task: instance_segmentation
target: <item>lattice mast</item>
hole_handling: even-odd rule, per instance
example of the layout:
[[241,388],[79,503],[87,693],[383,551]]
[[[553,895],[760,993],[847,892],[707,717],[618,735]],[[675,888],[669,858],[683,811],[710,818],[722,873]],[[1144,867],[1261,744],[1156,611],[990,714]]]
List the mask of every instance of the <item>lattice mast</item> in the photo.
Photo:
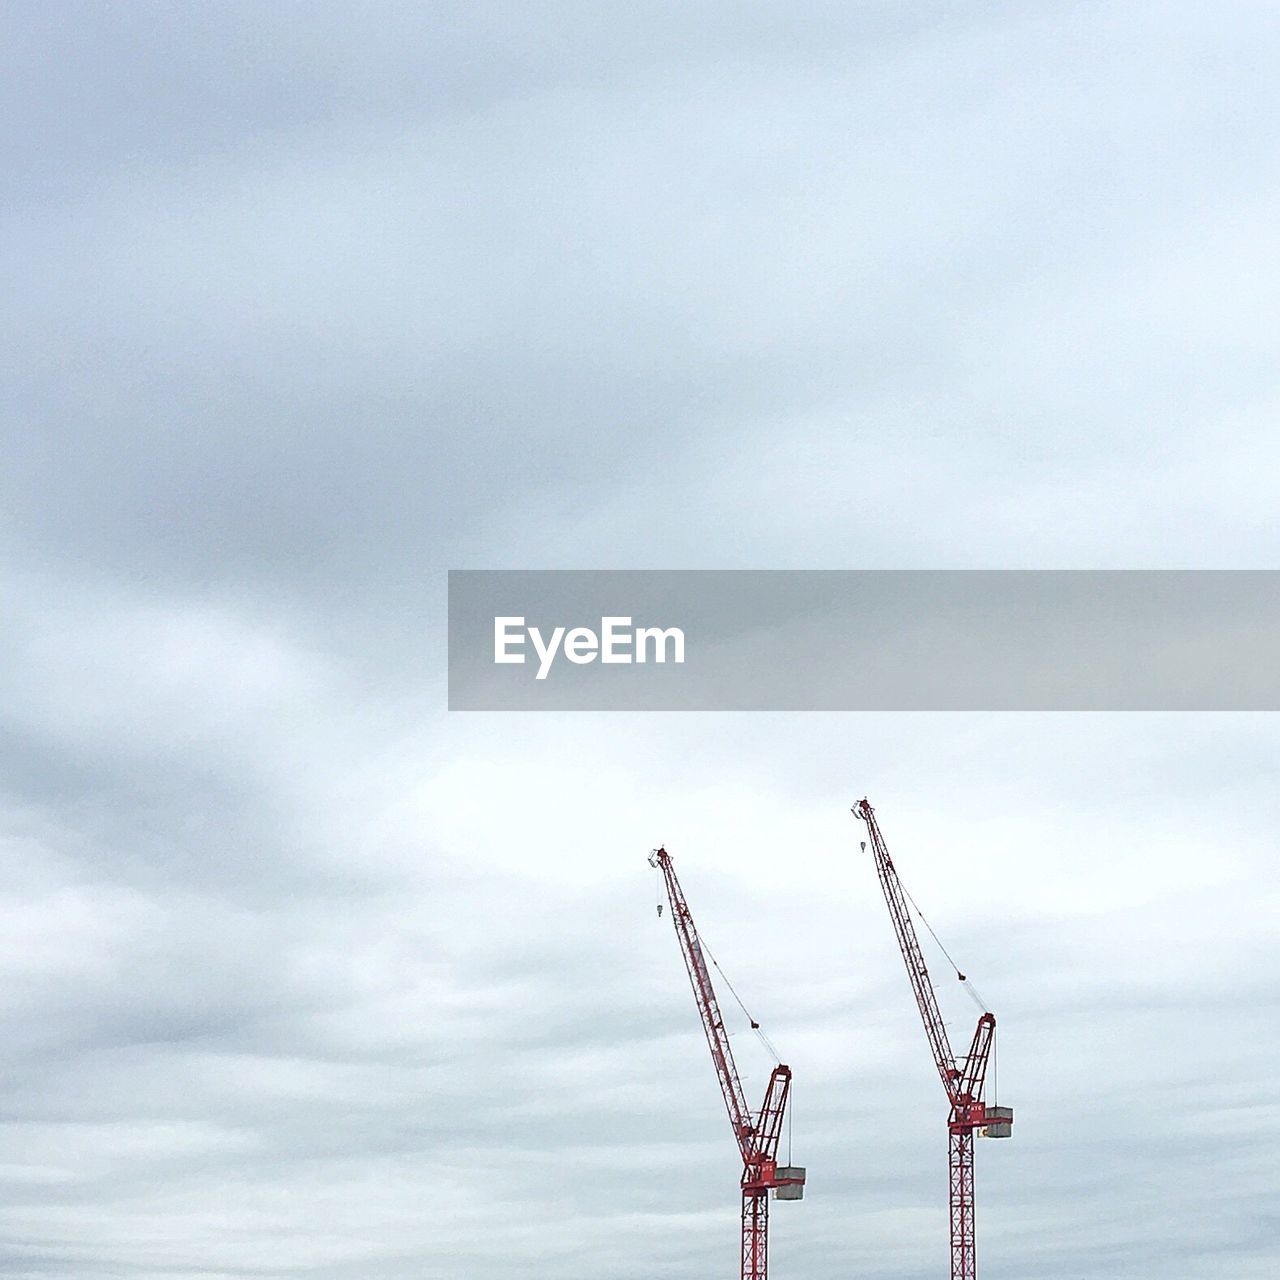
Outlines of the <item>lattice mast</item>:
[[993,1137],[1009,1137],[1013,1117],[1012,1108],[987,1105],[983,1099],[987,1069],[994,1041],[996,1017],[988,1011],[981,1013],[967,1054],[959,1062],[954,1056],[913,922],[909,904],[870,804],[865,798],[851,811],[866,824],[879,880],[933,1057],[948,1099],[948,1144],[951,1280],[976,1280],[975,1192],[974,1187],[974,1131]]
[[725,1106],[742,1162],[741,1189],[742,1202],[740,1280],[768,1280],[768,1199],[771,1189],[780,1200],[802,1198],[805,1169],[778,1165],[777,1157],[791,1082],[791,1069],[781,1062],[773,1068],[761,1109],[752,1113],[747,1103],[701,941],[671,859],[664,847],[651,852],[648,861],[662,873],[674,928],[683,955]]

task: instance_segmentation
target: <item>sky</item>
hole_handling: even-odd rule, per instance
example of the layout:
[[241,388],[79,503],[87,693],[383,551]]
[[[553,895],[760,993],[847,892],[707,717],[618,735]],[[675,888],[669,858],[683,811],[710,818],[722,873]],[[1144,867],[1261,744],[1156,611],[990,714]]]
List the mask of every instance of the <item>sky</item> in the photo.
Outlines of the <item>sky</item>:
[[[924,1280],[946,1268],[945,1108],[851,803],[869,795],[907,886],[999,1019],[998,1100],[1016,1108],[1013,1139],[977,1144],[979,1263],[987,1280],[1256,1280],[1279,1265],[1277,720],[1262,714],[449,714],[445,709],[445,572],[451,568],[1274,568],[1277,556],[1277,14],[1269,3],[894,3],[108,4],[7,4],[3,26],[0,583],[0,1276],[86,1280],[508,1280],[698,1280],[736,1268],[739,1169],[678,952],[645,855],[665,842],[714,955],[794,1070],[793,1159],[810,1170],[805,1201],[774,1206],[776,1276]],[[966,1043],[977,1011],[929,953],[953,1039]],[[771,1064],[735,1012],[734,1039],[749,1096],[761,1095]]]

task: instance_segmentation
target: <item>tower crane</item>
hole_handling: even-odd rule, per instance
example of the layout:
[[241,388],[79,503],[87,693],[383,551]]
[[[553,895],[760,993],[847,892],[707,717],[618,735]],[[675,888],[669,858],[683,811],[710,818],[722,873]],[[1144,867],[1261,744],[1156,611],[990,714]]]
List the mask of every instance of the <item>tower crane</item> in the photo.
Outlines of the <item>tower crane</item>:
[[792,1075],[789,1065],[775,1064],[759,1111],[749,1109],[696,926],[667,851],[662,847],[649,854],[649,863],[663,875],[672,920],[683,955],[729,1120],[742,1162],[740,1186],[742,1191],[740,1280],[766,1280],[768,1269],[768,1196],[771,1189],[778,1200],[797,1200],[803,1197],[804,1168],[778,1165],[777,1157]]
[[[948,1100],[950,1242],[951,1280],[976,1280],[975,1198],[974,1189],[974,1131],[990,1137],[1010,1137],[1013,1118],[1012,1108],[985,1104],[983,1097],[987,1068],[994,1042],[996,1018],[989,1010],[980,1015],[967,1055],[958,1061],[954,1056],[908,907],[909,900],[901,884],[872,808],[865,798],[851,811],[867,825],[877,873],[934,1059]],[[967,979],[956,969],[961,982]]]

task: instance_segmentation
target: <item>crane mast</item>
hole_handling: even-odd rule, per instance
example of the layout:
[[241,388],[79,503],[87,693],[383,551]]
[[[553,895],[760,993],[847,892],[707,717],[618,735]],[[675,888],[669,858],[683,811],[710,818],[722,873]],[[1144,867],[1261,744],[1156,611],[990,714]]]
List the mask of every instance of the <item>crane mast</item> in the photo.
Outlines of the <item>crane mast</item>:
[[866,824],[879,880],[936,1067],[948,1098],[950,1244],[952,1280],[976,1280],[976,1248],[973,1143],[975,1129],[993,1137],[1009,1137],[1013,1116],[1011,1108],[986,1105],[983,1100],[986,1073],[994,1039],[996,1019],[988,1010],[980,1015],[967,1054],[959,1064],[954,1056],[903,889],[872,808],[865,798],[851,811]]
[[773,1068],[761,1108],[753,1114],[748,1105],[698,932],[668,852],[662,847],[650,853],[649,862],[662,873],[673,924],[685,963],[727,1113],[743,1165],[740,1183],[742,1198],[740,1280],[768,1280],[768,1199],[771,1189],[778,1199],[801,1199],[806,1174],[803,1168],[778,1166],[777,1157],[791,1082],[791,1069],[782,1063]]

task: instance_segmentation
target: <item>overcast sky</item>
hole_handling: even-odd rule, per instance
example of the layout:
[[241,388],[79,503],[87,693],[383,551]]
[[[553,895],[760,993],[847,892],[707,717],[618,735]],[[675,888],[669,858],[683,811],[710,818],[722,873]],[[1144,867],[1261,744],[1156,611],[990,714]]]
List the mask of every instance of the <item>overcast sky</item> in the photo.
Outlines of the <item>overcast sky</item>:
[[[907,885],[1000,1019],[999,1099],[1017,1110],[1012,1141],[978,1144],[979,1260],[986,1280],[1261,1280],[1280,1271],[1276,718],[1262,715],[446,715],[443,574],[452,568],[1277,567],[1278,17],[1273,3],[542,3],[327,4],[4,5],[0,542],[0,1275],[78,1280],[510,1280],[694,1280],[735,1274],[739,1169],[680,959],[644,856],[665,841],[713,952],[795,1070],[793,1158],[811,1171],[805,1202],[776,1205],[773,1258],[778,1278],[924,1280],[946,1271],[945,1107],[850,803],[869,794]],[[938,964],[940,1000],[965,1044],[977,1012]],[[754,1101],[771,1066],[738,1018],[734,1038]]]

